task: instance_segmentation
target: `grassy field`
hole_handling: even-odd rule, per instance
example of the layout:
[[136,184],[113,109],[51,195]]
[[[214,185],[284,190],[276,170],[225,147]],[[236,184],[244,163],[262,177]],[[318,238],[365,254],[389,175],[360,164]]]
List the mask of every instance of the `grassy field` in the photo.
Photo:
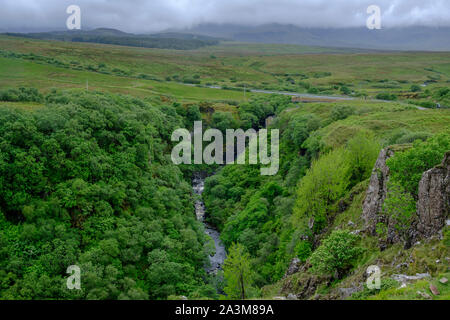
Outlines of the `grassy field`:
[[[374,96],[387,91],[406,97],[411,94],[411,84],[422,85],[426,83],[428,89],[448,87],[450,82],[450,53],[398,52],[370,52],[364,53],[353,50],[331,49],[285,45],[242,44],[225,42],[217,46],[188,51],[135,48],[109,45],[34,40],[0,36],[0,49],[23,54],[33,54],[56,59],[74,69],[91,70],[106,74],[122,74],[128,77],[144,77],[167,82],[168,84],[159,86],[155,83],[139,82],[114,78],[112,82],[116,85],[137,91],[144,90],[164,91],[169,87],[174,95],[185,95],[185,89],[168,83],[186,82],[233,87],[247,87],[252,88],[306,92],[312,87],[325,94],[338,94],[342,86],[347,86],[352,91]],[[186,99],[197,99],[198,93],[188,93]],[[227,93],[227,98],[239,99],[236,94]],[[92,81],[103,82],[101,77],[93,76]],[[76,81],[86,76],[78,73]],[[67,74],[56,79],[68,78]],[[209,93],[215,98],[220,94]],[[205,93],[199,90],[200,95]]]
[[[239,101],[244,99],[243,92],[194,87],[170,82],[162,82],[109,75],[86,71],[78,71],[52,66],[44,65],[18,59],[10,59],[0,58],[0,87],[4,88],[24,86],[29,87],[35,87],[46,93],[53,88],[78,89],[85,90],[88,84],[89,90],[95,90],[106,91],[115,93],[128,94],[143,98],[151,96],[159,96],[169,99],[173,98],[183,100],[181,101],[232,100]],[[246,96],[250,97],[251,93]]]

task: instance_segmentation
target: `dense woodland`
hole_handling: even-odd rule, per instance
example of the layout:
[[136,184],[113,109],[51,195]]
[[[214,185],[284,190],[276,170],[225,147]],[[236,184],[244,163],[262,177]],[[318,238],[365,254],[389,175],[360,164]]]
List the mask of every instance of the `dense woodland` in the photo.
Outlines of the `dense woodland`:
[[[363,130],[348,136],[336,146],[326,141],[326,130],[333,125],[359,118],[371,112],[364,109],[339,105],[298,110],[288,97],[279,96],[261,97],[239,104],[237,117],[228,112],[215,112],[209,122],[209,126],[223,130],[236,127],[261,129],[270,115],[276,117],[270,128],[281,129],[281,164],[279,174],[273,177],[260,176],[259,166],[229,166],[213,169],[218,173],[206,180],[204,198],[210,222],[220,230],[228,252],[223,274],[212,276],[203,271],[211,250],[210,241],[194,214],[194,197],[190,183],[192,172],[203,171],[206,167],[176,166],[170,161],[171,133],[178,127],[191,127],[194,121],[203,119],[198,105],[170,104],[112,94],[54,90],[45,96],[35,89],[20,88],[0,91],[0,100],[45,104],[37,113],[4,107],[0,115],[0,267],[0,299],[167,299],[183,295],[192,298],[255,298],[264,294],[261,289],[282,279],[292,257],[311,264],[311,272],[328,275],[335,274],[337,280],[342,279],[361,261],[368,250],[359,236],[344,230],[330,230],[340,200],[364,190],[379,152],[384,145],[415,143],[389,163],[394,172],[392,183],[395,187],[386,202],[386,214],[398,214],[401,207],[400,229],[408,224],[414,213],[418,182],[422,172],[440,163],[445,152],[450,149],[450,136],[397,129],[386,132]],[[78,264],[83,271],[83,286],[81,291],[70,291],[65,287],[66,267]],[[404,105],[399,111],[412,108]]]
[[[5,299],[155,299],[166,298],[170,295],[208,296],[216,292],[203,282],[206,277],[203,267],[206,261],[205,237],[202,225],[195,219],[191,187],[177,166],[172,165],[170,158],[170,135],[175,128],[182,127],[183,120],[172,106],[153,106],[141,100],[128,97],[97,93],[68,93],[54,92],[44,97],[35,90],[22,89],[2,93],[2,100],[7,100],[6,96],[25,101],[45,101],[46,108],[35,113],[22,112],[12,109],[2,109],[0,116],[0,283],[0,298]],[[66,267],[76,263],[82,268],[85,285],[80,292],[65,289]]]

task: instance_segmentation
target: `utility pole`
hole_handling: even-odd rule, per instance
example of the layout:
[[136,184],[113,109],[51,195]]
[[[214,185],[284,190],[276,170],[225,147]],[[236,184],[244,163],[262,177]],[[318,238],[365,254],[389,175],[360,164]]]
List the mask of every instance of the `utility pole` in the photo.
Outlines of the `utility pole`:
[[86,91],[89,91],[89,84],[87,79],[86,82]]
[[244,100],[246,100],[246,84],[244,84]]

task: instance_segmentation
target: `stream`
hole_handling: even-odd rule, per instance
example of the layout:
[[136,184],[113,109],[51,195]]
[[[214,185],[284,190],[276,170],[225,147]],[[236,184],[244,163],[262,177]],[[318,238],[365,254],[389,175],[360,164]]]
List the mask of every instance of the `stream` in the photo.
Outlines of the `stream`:
[[[220,239],[220,234],[215,228],[208,224],[205,220],[205,206],[202,200],[197,200],[195,204],[195,211],[197,219],[203,223],[205,228],[205,233],[211,237],[214,241],[215,247],[215,254],[209,257],[210,262],[210,266],[204,268],[208,274],[214,274],[218,271],[222,269],[222,266],[226,257],[226,251],[224,246]],[[196,194],[201,196],[204,190],[204,185],[205,177],[200,173],[195,173],[192,181],[193,189]]]

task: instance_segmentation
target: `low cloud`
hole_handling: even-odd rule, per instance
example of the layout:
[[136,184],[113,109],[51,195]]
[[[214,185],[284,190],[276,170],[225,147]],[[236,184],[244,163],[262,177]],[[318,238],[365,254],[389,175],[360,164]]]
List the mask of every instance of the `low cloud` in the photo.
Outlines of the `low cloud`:
[[144,0],[2,0],[0,16],[0,30],[6,31],[57,30],[64,29],[67,17],[66,8],[73,4],[80,6],[82,11],[82,27],[86,28],[107,27],[135,33],[155,32],[171,28],[186,28],[202,23],[224,23],[254,25],[271,23],[292,24],[303,27],[347,27],[364,26],[368,16],[366,10],[369,5],[379,5],[382,11],[382,22],[384,27],[410,26],[414,25],[431,26],[450,26],[450,1],[442,0],[283,0]]

